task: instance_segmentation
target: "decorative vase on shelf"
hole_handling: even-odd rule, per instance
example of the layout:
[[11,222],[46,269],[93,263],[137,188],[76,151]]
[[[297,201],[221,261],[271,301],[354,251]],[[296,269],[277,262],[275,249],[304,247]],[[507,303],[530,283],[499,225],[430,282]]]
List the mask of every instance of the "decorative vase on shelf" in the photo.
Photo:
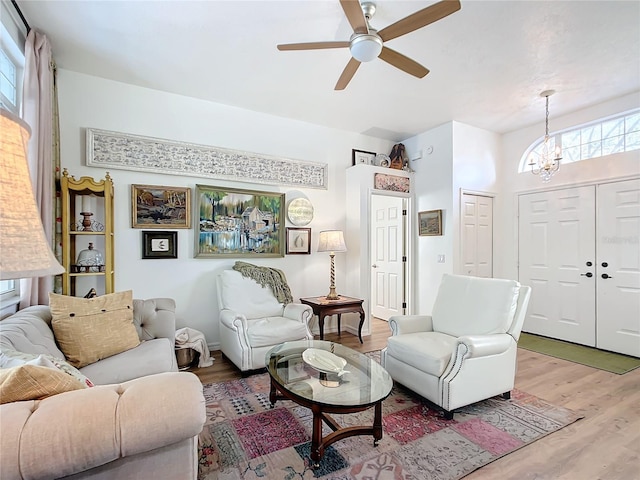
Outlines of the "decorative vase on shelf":
[[76,263],[80,272],[100,272],[104,264],[103,254],[99,250],[95,249],[92,242],[90,242],[88,248],[79,252]]

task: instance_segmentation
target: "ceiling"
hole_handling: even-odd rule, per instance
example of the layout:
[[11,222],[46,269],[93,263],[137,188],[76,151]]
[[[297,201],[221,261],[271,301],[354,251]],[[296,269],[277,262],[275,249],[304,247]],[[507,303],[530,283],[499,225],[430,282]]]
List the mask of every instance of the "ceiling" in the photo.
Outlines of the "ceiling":
[[[278,52],[276,44],[350,39],[352,31],[338,0],[128,1],[16,0],[31,27],[45,33],[51,41],[55,60],[59,68],[266,113],[398,141],[453,120],[500,133],[508,132],[544,121],[544,99],[538,93],[552,88],[558,92],[550,99],[551,131],[553,117],[640,90],[640,1],[503,1],[461,0],[461,10],[435,23],[384,44],[426,66],[432,73],[419,80],[378,59],[361,65],[345,91],[334,91],[334,86],[350,57],[348,49]],[[371,26],[380,29],[435,2],[431,0],[379,0]]]

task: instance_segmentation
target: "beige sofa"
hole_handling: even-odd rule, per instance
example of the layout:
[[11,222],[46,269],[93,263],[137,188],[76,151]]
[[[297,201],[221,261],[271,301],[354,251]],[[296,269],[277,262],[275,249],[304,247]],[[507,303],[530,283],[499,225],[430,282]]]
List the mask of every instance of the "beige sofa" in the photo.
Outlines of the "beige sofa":
[[[205,409],[201,382],[194,374],[178,371],[174,351],[175,319],[175,303],[170,299],[134,300],[134,322],[141,341],[139,346],[81,368],[80,372],[91,380],[96,386],[54,395],[43,399],[6,403],[0,406],[0,476],[1,480],[70,478],[111,479],[119,478],[193,479],[197,477],[197,438],[205,421]],[[48,306],[29,307],[0,321],[0,351],[9,353],[16,351],[65,359],[56,344],[51,327],[51,316]]]

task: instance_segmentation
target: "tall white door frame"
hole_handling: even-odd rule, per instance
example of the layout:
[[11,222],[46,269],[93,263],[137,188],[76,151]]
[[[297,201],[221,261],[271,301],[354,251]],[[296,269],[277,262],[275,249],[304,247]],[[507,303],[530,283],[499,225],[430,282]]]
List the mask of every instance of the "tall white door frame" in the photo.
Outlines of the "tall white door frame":
[[[409,260],[413,246],[410,240],[410,198],[406,194],[376,190],[371,192],[369,204],[369,221],[370,283],[370,316],[387,320],[392,315],[409,313],[409,308],[411,285],[411,269]],[[381,212],[375,207],[382,202],[376,201],[386,198],[395,200],[389,203],[393,211],[400,207],[400,212],[391,214],[400,216],[390,220],[388,212]],[[393,261],[389,262],[390,257],[396,256],[399,262]],[[387,272],[380,263],[386,263],[389,267]],[[389,238],[389,234],[393,234],[394,238]],[[388,228],[389,222],[393,228]],[[384,219],[377,216],[383,215]],[[394,291],[389,293],[390,288]]]

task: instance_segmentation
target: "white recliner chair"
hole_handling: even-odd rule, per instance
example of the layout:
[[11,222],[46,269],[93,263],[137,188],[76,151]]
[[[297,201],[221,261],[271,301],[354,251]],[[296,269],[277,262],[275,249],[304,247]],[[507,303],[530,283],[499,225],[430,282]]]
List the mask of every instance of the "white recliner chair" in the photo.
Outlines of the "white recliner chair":
[[221,351],[243,372],[265,368],[265,353],[274,346],[284,342],[314,338],[307,325],[313,315],[311,307],[296,303],[283,304],[277,300],[269,286],[263,287],[251,278],[245,277],[239,272],[234,270],[225,270],[218,276],[217,289],[220,312],[220,339]]
[[447,419],[453,418],[453,410],[500,394],[509,399],[514,384],[516,369],[517,343],[523,324],[532,288],[510,280],[444,274],[430,317],[425,315],[392,316],[388,322],[393,333],[381,355],[381,363],[395,381],[414,391],[443,409]]

